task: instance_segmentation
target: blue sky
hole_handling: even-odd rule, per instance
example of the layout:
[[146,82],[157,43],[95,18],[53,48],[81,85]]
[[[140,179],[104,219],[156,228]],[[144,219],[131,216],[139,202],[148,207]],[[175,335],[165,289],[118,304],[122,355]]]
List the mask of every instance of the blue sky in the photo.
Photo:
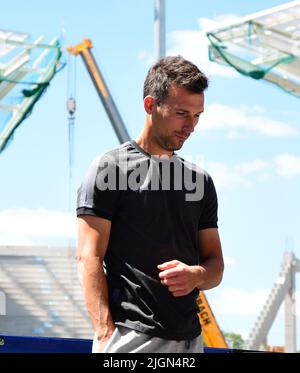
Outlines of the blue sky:
[[[292,250],[300,257],[299,213],[300,209],[299,187],[300,177],[299,120],[300,100],[270,84],[241,76],[231,70],[208,61],[207,44],[204,31],[209,24],[235,16],[243,16],[285,3],[287,1],[228,1],[166,0],[166,32],[167,54],[180,54],[196,63],[210,77],[210,86],[206,94],[206,108],[197,130],[181,150],[180,155],[201,160],[205,169],[213,176],[219,197],[219,228],[226,260],[226,268],[222,285],[206,293],[221,328],[248,336],[270,288],[276,279],[285,250]],[[0,156],[1,183],[0,188],[0,244],[30,244],[65,245],[75,243],[76,235],[75,205],[76,191],[91,160],[97,155],[118,145],[117,139],[82,61],[77,57],[76,90],[77,109],[76,113],[74,163],[71,193],[69,195],[68,161],[68,127],[66,105],[68,88],[67,67],[54,78],[46,93],[37,104],[31,116],[18,128],[10,145]],[[92,39],[94,46],[93,52],[130,134],[135,139],[145,122],[142,101],[142,88],[145,75],[153,59],[153,32],[154,0],[122,0],[76,2],[55,0],[42,3],[31,0],[25,2],[17,0],[1,7],[0,28],[31,33],[33,38],[44,35],[49,39],[63,34],[65,46],[77,44],[87,37]],[[283,315],[279,314],[268,338],[271,344],[282,344],[284,332]]]

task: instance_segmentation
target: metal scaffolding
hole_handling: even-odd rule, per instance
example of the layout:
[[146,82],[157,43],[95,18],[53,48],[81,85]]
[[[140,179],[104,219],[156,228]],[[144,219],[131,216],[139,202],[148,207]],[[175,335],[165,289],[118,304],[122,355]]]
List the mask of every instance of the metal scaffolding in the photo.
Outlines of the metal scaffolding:
[[233,67],[241,74],[257,79],[263,79],[279,86],[290,93],[300,97],[300,1],[297,0],[257,13],[248,16],[233,24],[207,33],[207,37],[210,39],[209,54],[210,60]]
[[295,278],[296,272],[300,272],[300,262],[292,252],[285,252],[283,261],[279,275],[269,295],[263,308],[258,317],[246,343],[246,348],[250,350],[267,349],[267,336],[275,319],[280,307],[283,302],[285,303],[285,341],[284,352],[296,352],[296,328],[295,295],[296,283]]
[[0,30],[0,152],[3,150],[17,127],[27,116],[31,111],[35,103],[41,96],[58,69],[61,55],[61,50],[57,39],[55,38],[47,44],[43,43],[44,36],[39,37],[35,40],[31,42],[29,33],[22,33],[4,30]]

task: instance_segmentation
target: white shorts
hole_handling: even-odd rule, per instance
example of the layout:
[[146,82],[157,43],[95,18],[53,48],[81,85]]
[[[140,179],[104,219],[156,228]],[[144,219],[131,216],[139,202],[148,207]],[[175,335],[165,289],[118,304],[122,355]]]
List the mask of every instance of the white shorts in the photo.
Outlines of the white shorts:
[[[117,326],[115,330],[107,342],[102,352],[103,353],[203,353],[203,344],[201,335],[191,340],[175,341],[177,340],[168,340],[152,336],[121,326]],[[93,343],[92,352],[95,353],[99,352],[98,347],[99,343],[95,336]]]

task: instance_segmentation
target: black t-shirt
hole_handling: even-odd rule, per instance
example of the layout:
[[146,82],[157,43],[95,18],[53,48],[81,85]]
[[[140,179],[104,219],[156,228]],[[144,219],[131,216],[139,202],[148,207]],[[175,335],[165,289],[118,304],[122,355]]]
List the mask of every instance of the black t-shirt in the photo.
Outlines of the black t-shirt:
[[132,140],[95,159],[91,165],[84,181],[78,190],[77,215],[93,215],[112,220],[111,233],[106,255],[104,259],[109,291],[110,308],[115,324],[125,326],[147,334],[167,339],[181,340],[192,339],[201,334],[201,328],[197,314],[198,310],[196,302],[199,290],[195,289],[188,296],[174,297],[167,287],[161,284],[157,265],[175,259],[190,265],[199,265],[198,230],[217,227],[217,197],[212,178],[204,171],[174,154],[171,158],[150,156]]

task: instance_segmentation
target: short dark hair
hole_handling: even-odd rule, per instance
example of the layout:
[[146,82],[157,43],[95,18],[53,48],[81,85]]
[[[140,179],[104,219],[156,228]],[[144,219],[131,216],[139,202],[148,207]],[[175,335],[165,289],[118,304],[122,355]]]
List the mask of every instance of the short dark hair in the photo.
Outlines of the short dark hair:
[[180,56],[170,56],[161,59],[150,68],[146,77],[144,84],[143,98],[149,95],[153,96],[159,104],[163,103],[167,96],[170,86],[173,84],[183,87],[192,92],[197,93],[202,93],[208,86],[208,79],[203,72],[202,73],[196,65]]

